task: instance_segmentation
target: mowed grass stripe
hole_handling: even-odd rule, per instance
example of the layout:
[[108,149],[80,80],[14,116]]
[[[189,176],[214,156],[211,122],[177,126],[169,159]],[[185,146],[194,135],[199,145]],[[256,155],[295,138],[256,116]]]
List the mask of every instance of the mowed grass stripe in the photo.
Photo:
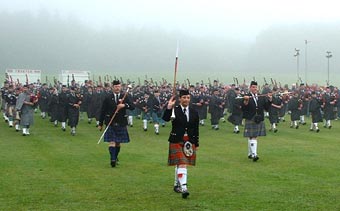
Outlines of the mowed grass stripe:
[[69,128],[63,133],[59,127],[55,127],[46,119],[42,119],[36,113],[35,124],[31,130],[31,136],[25,137],[9,128],[4,121],[0,121],[0,169],[2,173],[0,184],[1,191],[0,210],[340,210],[338,200],[340,193],[337,187],[340,182],[338,163],[339,159],[340,123],[334,120],[332,130],[321,127],[320,133],[310,132],[308,124],[296,129],[289,128],[289,121],[279,123],[278,133],[267,132],[267,136],[259,138],[258,150],[260,159],[256,164],[247,159],[247,140],[240,134],[232,134],[232,125],[221,122],[219,131],[213,131],[209,124],[200,128],[200,146],[196,167],[189,167],[188,183],[191,194],[188,200],[184,200],[177,194],[172,191],[174,168],[166,166],[168,149],[167,139],[170,129],[170,124],[160,130],[160,136],[153,133],[153,124],[149,124],[149,131],[143,132],[141,120],[134,119],[134,127],[129,128],[131,143],[123,145],[120,156],[120,165],[114,169],[110,167],[107,147],[106,143],[96,144],[101,134],[93,124],[88,124],[86,120],[81,120],[75,136],[71,136]]

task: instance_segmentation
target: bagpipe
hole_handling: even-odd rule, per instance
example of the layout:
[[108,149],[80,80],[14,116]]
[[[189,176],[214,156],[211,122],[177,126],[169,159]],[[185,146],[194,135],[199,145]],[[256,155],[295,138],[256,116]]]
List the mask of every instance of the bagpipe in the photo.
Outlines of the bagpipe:
[[38,95],[37,95],[33,93],[31,94],[30,95],[30,102],[34,104],[37,104],[39,99]]

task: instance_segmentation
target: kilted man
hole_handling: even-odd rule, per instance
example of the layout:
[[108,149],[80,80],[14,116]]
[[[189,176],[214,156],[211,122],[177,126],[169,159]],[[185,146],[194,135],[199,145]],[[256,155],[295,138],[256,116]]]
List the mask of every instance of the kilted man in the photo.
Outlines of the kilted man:
[[273,96],[272,99],[272,103],[270,107],[268,112],[269,114],[269,121],[271,125],[269,131],[273,131],[275,134],[278,130],[277,129],[277,125],[279,121],[279,114],[280,110],[283,106],[281,96],[277,95],[277,89],[275,86],[273,89],[268,91],[269,95],[271,92]]
[[[199,146],[199,119],[198,112],[189,106],[190,100],[190,95],[188,90],[181,90],[179,96],[179,105],[175,106],[176,100],[174,96],[169,100],[168,104],[163,116],[163,120],[168,121],[172,120],[172,127],[168,141],[169,142],[168,166],[175,166],[175,174],[174,191],[178,193],[182,193],[182,198],[186,198],[190,195],[187,188],[187,165],[191,165],[194,166],[196,162],[196,151]],[[172,115],[174,111],[174,116]]]
[[311,96],[312,97],[310,102],[310,106],[309,110],[311,114],[312,120],[311,126],[310,127],[310,131],[314,131],[314,129],[317,133],[320,131],[318,127],[318,122],[322,122],[322,118],[321,109],[322,102],[321,100],[317,98],[316,93],[315,91],[312,91]]
[[62,88],[61,93],[58,94],[59,98],[58,111],[58,121],[61,122],[61,127],[62,131],[66,131],[66,123],[68,115],[67,113],[68,109],[67,110],[68,103],[67,105],[68,97],[68,88],[64,85],[62,85]]
[[217,130],[219,130],[219,119],[220,119],[224,109],[224,103],[222,99],[220,98],[218,89],[214,89],[210,101],[209,107],[211,115],[211,121],[212,129]]
[[[116,162],[117,164],[118,157],[120,150],[120,143],[126,143],[130,142],[129,135],[127,129],[128,121],[127,123],[126,109],[134,110],[134,105],[128,97],[126,93],[121,92],[122,88],[119,80],[113,80],[113,93],[107,94],[104,100],[102,105],[101,112],[98,129],[101,130],[104,122],[108,128],[104,136],[104,142],[108,142],[109,144],[110,161],[111,167],[116,167]],[[111,118],[115,115],[113,119],[109,125]]]
[[249,92],[248,94],[244,96],[244,99],[242,104],[243,118],[245,118],[245,122],[244,137],[248,137],[248,158],[256,162],[259,158],[257,154],[257,143],[258,145],[257,138],[259,136],[266,136],[266,133],[264,121],[264,110],[268,110],[271,105],[272,97],[271,95],[265,96],[257,96],[258,89],[257,86],[257,82],[252,81],[250,85]]
[[326,87],[325,92],[325,93],[323,96],[323,103],[322,107],[324,112],[324,117],[325,121],[324,123],[324,127],[327,128],[331,129],[332,125],[331,124],[331,120],[334,120],[334,113],[333,113],[335,105],[336,105],[336,101],[337,101],[334,95],[331,95],[331,92],[330,87]]
[[297,121],[300,120],[300,116],[303,105],[302,101],[303,100],[299,99],[298,92],[295,92],[292,98],[289,100],[288,105],[288,109],[291,113],[291,122],[290,127],[298,129],[299,127]]
[[23,91],[18,97],[16,104],[16,110],[20,112],[20,123],[22,127],[23,136],[30,135],[29,129],[32,124],[33,126],[33,122],[34,110],[37,106],[38,98],[33,95],[32,94],[27,85],[23,85]]
[[234,129],[233,132],[237,134],[240,132],[239,129],[239,125],[243,124],[242,123],[242,105],[241,107],[242,100],[238,99],[237,97],[241,98],[242,97],[240,93],[241,93],[239,88],[237,86],[234,90],[230,90],[236,94],[230,94],[229,102],[229,107],[228,109],[231,114],[230,115],[228,118],[228,121],[234,125]]
[[6,116],[8,117],[8,121],[9,127],[13,127],[14,117],[15,112],[16,100],[17,99],[15,93],[14,94],[14,89],[13,85],[10,85],[8,89],[7,95],[5,97],[6,103],[7,101],[7,107]]
[[76,133],[76,128],[78,124],[79,120],[79,109],[82,102],[82,101],[81,97],[79,93],[76,93],[76,91],[74,87],[71,87],[70,89],[70,93],[71,94],[67,95],[67,105],[68,123],[69,127],[70,125],[71,130],[71,134],[73,137]]

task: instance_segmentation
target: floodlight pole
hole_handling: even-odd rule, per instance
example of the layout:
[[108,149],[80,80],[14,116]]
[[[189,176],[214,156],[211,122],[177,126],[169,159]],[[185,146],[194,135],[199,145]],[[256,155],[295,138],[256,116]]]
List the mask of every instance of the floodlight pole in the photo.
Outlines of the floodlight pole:
[[327,86],[329,86],[329,81],[330,83],[329,76],[329,70],[330,72],[329,68],[330,70],[329,65],[329,60],[332,56],[332,55],[330,51],[326,51],[327,55],[326,56],[328,62],[327,67]]
[[297,59],[297,80],[301,79],[300,78],[299,71],[299,57],[300,53],[299,52],[300,50],[296,48],[295,47],[295,52],[294,57],[298,58]]
[[305,83],[307,83],[307,79],[308,67],[308,62],[307,57],[308,59],[307,54],[307,44],[311,42],[312,41],[305,40]]

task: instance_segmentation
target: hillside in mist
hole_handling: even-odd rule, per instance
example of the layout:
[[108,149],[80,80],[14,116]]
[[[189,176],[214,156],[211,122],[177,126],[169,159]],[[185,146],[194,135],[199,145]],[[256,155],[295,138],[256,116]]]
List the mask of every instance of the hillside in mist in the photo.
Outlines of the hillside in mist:
[[[339,71],[340,63],[338,59],[340,35],[340,24],[280,25],[273,26],[261,32],[253,42],[220,37],[219,35],[205,36],[185,34],[177,31],[168,31],[164,29],[150,26],[140,27],[127,26],[123,28],[111,26],[99,30],[78,21],[75,17],[61,18],[57,15],[52,15],[45,11],[41,11],[37,16],[27,12],[14,13],[0,12],[0,39],[1,43],[0,54],[0,67],[3,72],[7,68],[41,69],[45,74],[58,74],[61,69],[73,69],[88,70],[96,74],[105,74],[141,77],[147,74],[156,77],[172,77],[173,72],[177,40],[179,40],[180,49],[179,54],[179,77],[185,78],[189,77],[197,80],[210,78],[232,83],[232,77],[246,78],[250,79],[255,76],[259,81],[264,77],[287,81],[297,81],[297,68],[294,48],[300,48],[300,66],[299,70],[302,80],[314,81],[322,83],[326,80],[327,62],[325,51],[332,51],[333,55],[330,62],[332,82],[340,83],[336,76]],[[305,39],[311,40],[308,46],[307,75],[305,71]]]

